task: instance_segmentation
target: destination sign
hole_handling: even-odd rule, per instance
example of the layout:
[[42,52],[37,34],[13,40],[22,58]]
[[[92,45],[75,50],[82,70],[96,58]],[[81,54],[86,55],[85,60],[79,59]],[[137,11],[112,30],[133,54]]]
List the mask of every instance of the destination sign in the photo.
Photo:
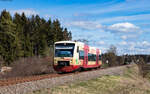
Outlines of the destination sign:
[[59,46],[55,47],[55,49],[73,49],[73,47],[61,46],[57,47]]

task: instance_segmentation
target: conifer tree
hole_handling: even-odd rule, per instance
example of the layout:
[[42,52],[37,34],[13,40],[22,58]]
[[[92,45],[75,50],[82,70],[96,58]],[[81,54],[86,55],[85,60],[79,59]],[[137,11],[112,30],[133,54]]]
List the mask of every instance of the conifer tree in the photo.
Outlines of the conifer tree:
[[53,27],[54,39],[54,43],[55,41],[59,41],[63,40],[63,30],[60,25],[60,23],[58,19],[57,19],[53,21]]
[[5,10],[3,11],[2,12],[0,16],[0,54],[3,58],[8,64],[17,58],[18,54],[18,49],[17,45],[18,47],[17,43],[18,45],[17,41],[18,43],[17,39],[16,32],[15,33],[16,25],[13,23],[10,13]]
[[40,18],[39,15],[34,16],[34,15],[31,17],[26,17],[25,13],[20,14],[16,13],[15,14],[13,17],[13,19],[10,13],[5,10],[3,10],[0,15],[0,57],[7,62],[6,65],[8,65],[15,60],[22,57],[41,56],[47,56],[49,52],[49,50],[56,41],[69,40],[73,39],[72,38],[71,32],[68,31],[67,28],[65,28],[61,27],[61,25],[58,19],[51,21],[51,19],[47,20],[43,19],[45,18]]

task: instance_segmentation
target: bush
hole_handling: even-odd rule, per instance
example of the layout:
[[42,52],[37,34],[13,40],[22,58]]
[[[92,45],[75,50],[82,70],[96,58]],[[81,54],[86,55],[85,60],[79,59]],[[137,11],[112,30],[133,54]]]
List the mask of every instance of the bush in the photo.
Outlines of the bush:
[[146,77],[150,70],[150,66],[144,62],[144,59],[142,57],[138,59],[136,63],[137,64],[139,69],[139,73],[142,77]]
[[118,65],[124,65],[124,57],[122,56],[117,56],[117,59]]
[[54,73],[54,71],[52,65],[52,61],[53,61],[52,57],[41,58],[37,57],[31,57],[29,58],[23,58],[15,62],[11,65],[12,69],[11,71],[3,75],[3,78],[16,77],[22,77],[26,76],[39,75],[43,74]]
[[2,60],[0,56],[0,71],[4,63],[3,58]]
[[117,66],[118,66],[117,57],[114,53],[110,52],[109,52],[105,54],[105,63],[108,67]]
[[117,50],[115,49],[118,49],[114,46],[112,44],[105,54],[102,55],[103,61],[103,62],[104,67],[108,67],[117,66],[120,64],[117,62]]

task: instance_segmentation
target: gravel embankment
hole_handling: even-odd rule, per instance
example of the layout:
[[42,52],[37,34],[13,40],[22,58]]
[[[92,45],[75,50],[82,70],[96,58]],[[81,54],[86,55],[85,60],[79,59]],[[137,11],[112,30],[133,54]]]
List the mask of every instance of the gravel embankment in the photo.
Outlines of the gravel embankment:
[[125,69],[129,66],[131,65],[129,65],[127,66],[114,67],[112,68],[104,69],[92,71],[79,73],[80,74],[71,74],[73,75],[63,76],[57,77],[45,79],[29,82],[22,83],[14,85],[8,86],[6,86],[0,87],[0,94],[27,94],[25,93],[29,92],[42,89],[45,88],[51,88],[62,84],[69,83],[77,81],[80,81],[93,79],[101,76],[108,75],[119,75],[123,74]]

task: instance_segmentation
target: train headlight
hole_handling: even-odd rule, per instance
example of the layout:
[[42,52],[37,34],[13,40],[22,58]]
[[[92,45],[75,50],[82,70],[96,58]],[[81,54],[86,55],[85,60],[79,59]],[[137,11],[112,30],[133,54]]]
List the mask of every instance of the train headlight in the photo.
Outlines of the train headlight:
[[54,60],[54,65],[57,65],[57,60]]
[[72,59],[70,60],[70,64],[73,64]]

